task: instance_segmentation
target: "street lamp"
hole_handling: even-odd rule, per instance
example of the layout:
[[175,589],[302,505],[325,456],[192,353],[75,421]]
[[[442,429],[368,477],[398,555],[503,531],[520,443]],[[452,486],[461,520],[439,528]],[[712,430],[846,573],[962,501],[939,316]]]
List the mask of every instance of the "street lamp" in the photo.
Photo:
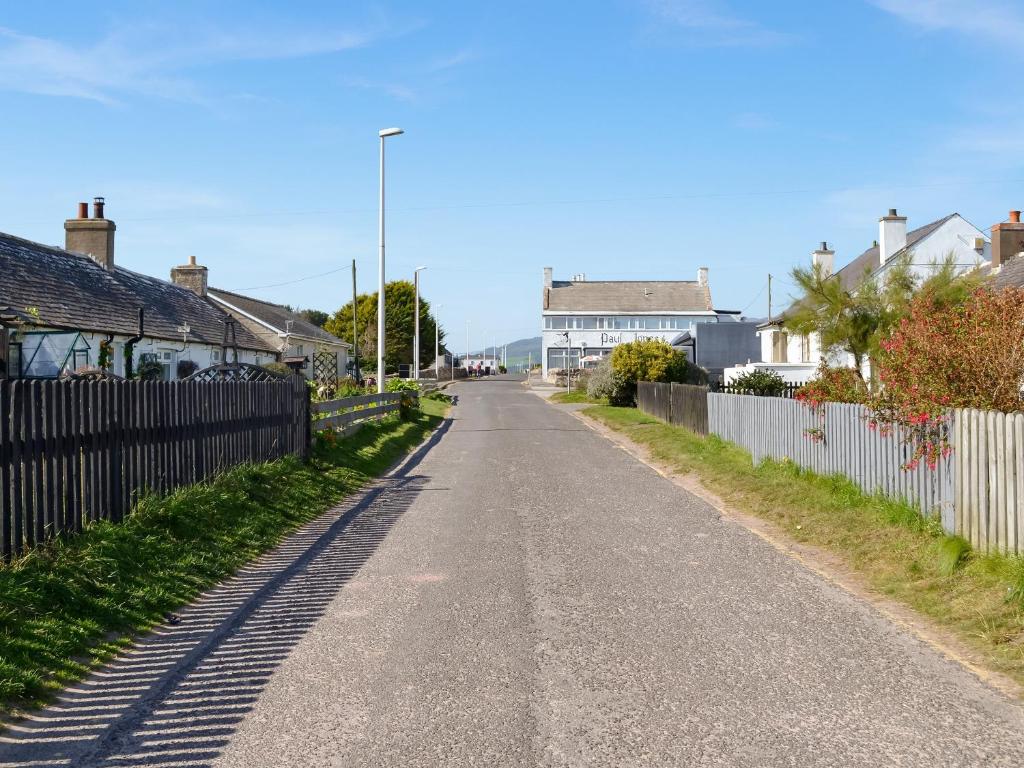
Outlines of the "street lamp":
[[414,352],[414,370],[413,379],[418,381],[420,366],[420,326],[419,297],[419,272],[426,269],[426,266],[419,266],[414,271],[415,305],[415,313],[414,342],[413,346]]
[[379,131],[380,147],[379,211],[379,265],[378,310],[377,369],[378,377],[378,393],[383,393],[385,384],[385,230],[385,138],[402,134],[404,130],[397,128],[390,128]]

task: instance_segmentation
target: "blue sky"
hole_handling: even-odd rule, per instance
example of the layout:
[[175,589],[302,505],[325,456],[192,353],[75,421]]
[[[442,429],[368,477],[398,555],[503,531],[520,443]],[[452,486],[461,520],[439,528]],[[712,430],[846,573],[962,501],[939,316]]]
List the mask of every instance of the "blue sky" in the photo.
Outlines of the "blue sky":
[[408,132],[389,144],[389,279],[426,264],[422,286],[460,350],[470,321],[474,345],[538,334],[541,267],[554,266],[556,278],[583,271],[592,279],[690,279],[707,264],[716,306],[764,315],[766,274],[783,277],[824,239],[835,245],[839,264],[853,258],[876,238],[877,218],[892,206],[909,216],[911,228],[957,210],[984,230],[1024,204],[1024,112],[1017,97],[1024,15],[1021,5],[997,0],[850,0],[825,3],[722,0],[621,0],[557,3],[136,2],[7,4],[0,11],[0,230],[48,243],[63,243],[62,223],[80,201],[102,194],[118,227],[117,259],[123,266],[161,276],[193,254],[211,269],[211,284],[294,305],[334,310],[350,297],[348,272],[322,275],[358,260],[361,291],[376,286],[377,129],[397,124]]

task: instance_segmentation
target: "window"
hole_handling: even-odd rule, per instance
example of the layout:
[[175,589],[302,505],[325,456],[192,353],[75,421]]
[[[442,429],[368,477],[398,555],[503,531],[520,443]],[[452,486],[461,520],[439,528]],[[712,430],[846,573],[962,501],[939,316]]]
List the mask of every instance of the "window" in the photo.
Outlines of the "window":
[[221,360],[221,350],[217,349],[211,351],[211,364],[219,364]]
[[788,362],[787,358],[788,334],[782,331],[774,331],[772,335],[772,362],[777,363],[784,363]]
[[547,321],[551,324],[547,327],[552,330],[564,330],[566,326],[566,317],[549,317]]
[[808,363],[806,362],[811,362],[811,339],[809,335],[803,335],[801,338],[801,362]]

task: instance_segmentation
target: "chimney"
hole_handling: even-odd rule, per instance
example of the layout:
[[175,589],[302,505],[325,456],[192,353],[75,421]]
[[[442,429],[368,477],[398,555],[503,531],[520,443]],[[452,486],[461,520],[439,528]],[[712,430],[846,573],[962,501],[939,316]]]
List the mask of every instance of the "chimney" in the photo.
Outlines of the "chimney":
[[907,217],[897,215],[897,209],[889,209],[888,215],[883,217],[879,220],[879,244],[880,265],[884,264],[896,253],[906,247],[907,237]]
[[549,267],[544,267],[544,288],[551,288],[553,281],[553,268]]
[[829,249],[826,241],[822,241],[819,248],[812,255],[812,266],[819,267],[824,278],[832,275],[834,271],[834,251]]
[[66,232],[65,251],[87,255],[106,270],[113,271],[115,267],[114,256],[114,239],[116,226],[114,222],[104,218],[104,197],[94,197],[93,218],[88,218],[88,205],[83,202],[78,204],[78,218],[66,220],[64,227]]
[[709,282],[708,279],[708,274],[709,272],[708,267],[699,267],[697,273],[697,280],[698,284],[702,287],[708,287]]
[[991,264],[992,270],[997,270],[1020,252],[1024,251],[1024,225],[1020,220],[1021,213],[1018,209],[1009,212],[1009,221],[992,226]]
[[189,256],[189,264],[174,267],[171,271],[171,280],[174,284],[187,289],[202,297],[207,296],[208,286],[208,268],[197,264],[196,256]]

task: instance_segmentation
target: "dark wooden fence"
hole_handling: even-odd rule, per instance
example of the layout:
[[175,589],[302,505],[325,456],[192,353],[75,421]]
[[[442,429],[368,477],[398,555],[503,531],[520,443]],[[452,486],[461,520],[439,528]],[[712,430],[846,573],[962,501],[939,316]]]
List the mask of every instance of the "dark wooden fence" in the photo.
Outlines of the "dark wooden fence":
[[675,383],[638,382],[637,405],[642,412],[672,424],[685,427],[700,435],[708,435],[708,414],[707,395],[708,391],[707,387]]
[[273,460],[289,454],[308,455],[310,436],[309,397],[306,383],[297,378],[285,381],[221,383],[183,382],[0,381],[0,552],[6,560],[57,534],[80,531],[87,522],[103,519],[120,522],[143,492],[165,493],[202,481],[237,464]]

